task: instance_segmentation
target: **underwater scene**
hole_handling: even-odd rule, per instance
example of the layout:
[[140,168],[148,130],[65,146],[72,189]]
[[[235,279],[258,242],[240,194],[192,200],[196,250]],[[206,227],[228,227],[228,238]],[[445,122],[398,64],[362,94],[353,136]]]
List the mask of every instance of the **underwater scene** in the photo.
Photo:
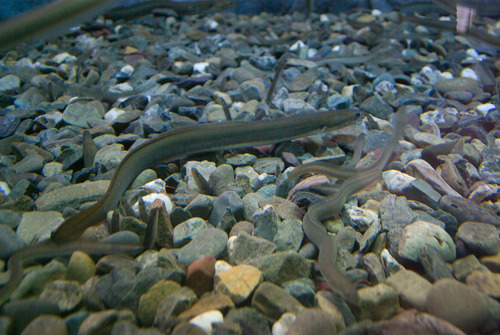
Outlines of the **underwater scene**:
[[155,334],[245,335],[386,334],[500,334],[500,0],[3,0],[0,9],[0,335]]

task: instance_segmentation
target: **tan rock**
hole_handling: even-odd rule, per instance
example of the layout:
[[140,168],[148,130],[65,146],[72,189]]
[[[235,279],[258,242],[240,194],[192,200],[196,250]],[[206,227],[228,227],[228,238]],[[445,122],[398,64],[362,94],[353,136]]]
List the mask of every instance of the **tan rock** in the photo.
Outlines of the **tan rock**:
[[412,271],[408,270],[401,270],[388,278],[386,282],[388,284],[394,288],[398,294],[400,305],[404,308],[415,308],[421,311],[425,311],[425,306],[427,294],[433,285],[424,278]]

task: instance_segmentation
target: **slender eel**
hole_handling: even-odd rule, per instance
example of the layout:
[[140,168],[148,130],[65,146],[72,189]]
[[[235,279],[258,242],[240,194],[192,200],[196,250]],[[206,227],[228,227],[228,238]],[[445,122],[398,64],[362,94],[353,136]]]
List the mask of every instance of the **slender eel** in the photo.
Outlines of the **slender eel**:
[[118,244],[98,242],[88,241],[78,241],[63,245],[45,244],[27,247],[16,252],[9,258],[8,265],[10,276],[8,281],[0,290],[0,305],[4,303],[21,282],[23,276],[22,263],[28,262],[40,258],[63,256],[69,255],[78,250],[90,254],[102,254],[125,253],[136,254],[142,250],[142,245],[126,244]]
[[63,32],[67,29],[93,17],[98,15],[113,5],[117,0],[57,0],[46,5],[38,7],[30,11],[2,22],[0,25],[0,51],[4,51],[20,43],[28,41],[40,36],[44,38],[55,36]]
[[339,128],[353,122],[362,114],[358,111],[352,110],[342,110],[310,114],[274,120],[270,120],[246,122],[231,122],[212,124],[203,124],[170,131],[155,138],[139,146],[126,155],[115,172],[107,192],[97,203],[65,221],[52,235],[52,240],[57,243],[74,240],[78,238],[86,228],[95,225],[104,219],[108,211],[113,209],[117,206],[121,196],[140,172],[147,168],[157,165],[162,162],[172,161],[194,154],[246,147],[280,142],[310,135],[325,129]]
[[318,265],[319,269],[331,288],[347,301],[356,305],[359,299],[357,291],[354,286],[349,280],[336,266],[337,248],[336,239],[329,235],[325,227],[320,221],[339,213],[347,199],[354,194],[358,192],[376,180],[381,176],[381,172],[378,168],[373,170],[359,174],[356,178],[351,178],[344,182],[338,192],[310,206],[303,220],[303,229],[307,236],[319,249]]
[[295,169],[289,177],[296,177],[304,173],[316,172],[342,179],[347,179],[336,193],[325,198],[319,202],[312,204],[308,209],[303,221],[303,229],[307,236],[319,249],[318,266],[320,271],[332,289],[339,294],[347,301],[353,304],[357,303],[359,299],[357,291],[354,286],[344,274],[336,267],[337,245],[336,240],[330,236],[321,221],[339,213],[349,197],[358,192],[376,180],[380,178],[382,171],[393,151],[398,146],[398,141],[403,135],[406,122],[406,113],[400,112],[397,118],[393,133],[389,142],[377,161],[369,167],[359,168],[336,167],[331,164],[316,162],[300,166],[300,170]]

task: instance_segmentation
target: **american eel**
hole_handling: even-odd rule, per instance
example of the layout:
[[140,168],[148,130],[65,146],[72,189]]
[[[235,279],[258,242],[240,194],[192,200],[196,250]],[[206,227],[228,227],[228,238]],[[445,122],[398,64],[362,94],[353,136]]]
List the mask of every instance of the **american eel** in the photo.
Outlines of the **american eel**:
[[125,191],[138,174],[147,168],[157,165],[162,162],[174,161],[190,155],[216,151],[268,144],[295,139],[317,133],[322,130],[339,128],[353,122],[362,114],[358,111],[354,110],[340,110],[269,120],[246,122],[233,121],[224,123],[202,124],[173,130],[152,139],[139,146],[127,154],[116,169],[107,192],[97,203],[64,221],[52,235],[52,240],[57,243],[74,240],[78,238],[88,227],[95,225],[105,219],[106,213],[117,206],[120,198]]
[[22,280],[23,274],[22,264],[31,261],[42,258],[64,256],[70,255],[76,251],[81,251],[90,254],[102,254],[125,253],[134,254],[142,251],[142,246],[133,244],[120,244],[89,241],[76,241],[64,245],[44,244],[27,247],[16,252],[9,258],[8,264],[8,268],[10,275],[9,279],[5,285],[0,290],[0,305],[6,301]]
[[336,239],[330,236],[321,221],[338,214],[349,197],[358,192],[376,180],[380,178],[383,169],[397,145],[399,140],[403,135],[406,122],[406,113],[400,112],[397,118],[393,133],[388,144],[376,162],[368,167],[359,168],[345,167],[337,167],[324,162],[316,162],[299,166],[288,177],[295,178],[302,174],[318,172],[325,175],[342,179],[347,179],[337,192],[310,206],[303,220],[303,229],[306,235],[319,249],[318,268],[330,287],[347,301],[353,304],[357,304],[359,297],[356,289],[346,276],[336,267],[337,247]]
[[360,300],[356,289],[346,276],[338,269],[335,263],[337,255],[337,246],[336,239],[329,235],[325,227],[321,221],[339,213],[349,197],[358,192],[376,180],[381,177],[381,170],[375,168],[370,171],[365,172],[344,182],[336,194],[329,196],[320,201],[309,206],[308,210],[303,220],[303,229],[308,238],[319,248],[318,265],[320,271],[330,287],[343,298],[350,303],[355,304]]
[[57,0],[46,5],[35,8],[18,16],[8,19],[0,24],[0,51],[4,51],[17,45],[18,44],[32,40],[37,37],[47,38],[55,36],[62,33],[67,29],[100,14],[112,6],[117,0]]

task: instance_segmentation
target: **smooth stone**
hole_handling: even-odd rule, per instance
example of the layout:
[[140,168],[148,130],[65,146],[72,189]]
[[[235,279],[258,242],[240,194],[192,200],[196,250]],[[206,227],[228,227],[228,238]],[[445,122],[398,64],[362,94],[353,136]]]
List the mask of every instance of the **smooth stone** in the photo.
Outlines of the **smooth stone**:
[[277,252],[271,255],[264,257],[262,262],[259,266],[259,268],[263,273],[264,279],[279,285],[291,280],[306,278],[312,278],[314,263],[306,259],[295,252],[291,251],[284,251],[282,252]]
[[425,246],[421,251],[419,260],[426,274],[428,280],[433,282],[443,278],[453,278],[453,274],[450,267],[448,263],[445,262],[441,254],[432,246]]
[[257,287],[251,302],[251,306],[264,315],[272,319],[278,319],[284,312],[293,312],[300,313],[304,308],[294,297],[290,295],[282,288],[270,282],[265,281]]
[[0,223],[0,259],[7,259],[16,251],[22,248],[25,244],[22,238],[12,230],[9,226]]
[[20,78],[15,75],[9,74],[0,78],[0,92],[4,93],[14,91],[20,88],[21,82]]
[[174,247],[180,248],[192,241],[196,236],[207,229],[208,227],[207,223],[201,218],[194,217],[176,226],[173,231],[173,239]]
[[421,252],[424,247],[429,246],[434,247],[445,261],[451,261],[455,260],[456,254],[456,248],[452,238],[448,235],[444,229],[434,224],[423,221],[416,221],[404,228],[399,244],[398,253],[401,257],[415,262],[419,261]]
[[476,270],[487,271],[488,269],[487,267],[481,264],[475,255],[469,255],[463,258],[457,259],[452,265],[453,269],[453,273],[456,278],[457,279],[463,282],[469,274]]
[[360,301],[358,305],[353,307],[353,311],[357,317],[358,320],[365,320],[367,319],[377,321],[391,317],[399,308],[398,295],[396,291],[390,286],[382,283],[371,287],[362,288],[358,290]]
[[28,173],[32,172],[35,173],[39,173],[42,169],[44,165],[45,159],[41,156],[34,152],[28,156],[17,162],[10,168],[19,174],[22,173]]
[[286,335],[301,335],[324,334],[330,333],[331,334],[341,330],[335,322],[335,320],[327,313],[321,310],[317,309],[306,309],[298,314],[295,320],[286,333]]
[[393,108],[388,104],[380,97],[378,96],[372,96],[363,101],[360,105],[360,109],[371,114],[376,117],[381,119],[388,120],[391,113],[393,113]]
[[427,295],[426,304],[426,308],[427,312],[437,317],[447,321],[456,326],[467,333],[486,333],[498,328],[500,321],[499,313],[500,307],[499,303],[489,299],[478,291],[453,279],[443,279],[433,284]]
[[269,158],[258,158],[256,162],[253,166],[253,169],[259,174],[266,173],[272,175],[274,175],[277,169],[279,169],[279,171],[283,171],[284,167],[284,163],[281,158],[275,158],[271,157]]
[[151,286],[147,292],[140,297],[138,311],[137,316],[143,325],[148,326],[152,326],[159,304],[165,299],[180,290],[181,286],[177,283],[173,281],[169,280],[163,280],[158,282]]
[[494,225],[496,227],[500,227],[500,218],[496,215],[485,208],[480,206],[471,200],[459,197],[449,196],[443,196],[439,202],[439,206],[445,211],[453,215],[457,220],[459,224],[470,221],[473,222],[481,222]]
[[49,240],[51,234],[64,220],[60,212],[48,211],[45,212],[40,211],[36,212],[25,212],[17,230],[16,235],[27,245]]
[[466,92],[471,89],[475,89],[479,88],[479,84],[476,80],[469,78],[456,78],[452,79],[442,79],[435,83],[435,87],[441,94],[445,94],[449,92],[458,91],[464,91]]
[[67,280],[76,280],[82,284],[95,275],[96,271],[96,266],[93,260],[90,256],[83,252],[79,251],[75,251],[71,256],[68,264],[67,271]]
[[23,330],[21,334],[24,335],[68,335],[68,330],[64,321],[61,317],[53,315],[40,315],[29,323]]
[[101,119],[102,117],[98,111],[94,108],[78,103],[74,103],[76,104],[71,104],[64,110],[63,115],[63,120],[68,124],[78,126],[82,128],[89,128],[88,123],[89,119]]
[[255,193],[250,193],[245,195],[242,199],[243,203],[243,209],[244,219],[251,222],[253,219],[253,215],[260,207],[260,202],[266,199],[262,195]]
[[301,208],[291,201],[282,198],[273,194],[273,196],[264,200],[259,201],[259,205],[263,208],[267,205],[271,205],[278,216],[281,220],[298,220],[296,219],[302,220],[303,212]]
[[496,254],[498,255],[490,256],[485,256],[480,258],[481,264],[482,264],[487,267],[490,271],[496,272],[500,272],[500,254]]
[[159,303],[154,320],[154,326],[163,332],[166,333],[172,329],[179,322],[177,317],[183,312],[190,308],[197,300],[196,294],[190,289],[185,286],[174,293],[165,298]]
[[52,210],[62,212],[65,207],[78,208],[85,203],[99,200],[106,192],[109,186],[110,182],[109,180],[102,180],[100,181],[88,182],[66,186],[50,192],[44,193],[36,200],[36,205],[39,211],[50,211]]
[[134,321],[134,317],[131,311],[127,310],[119,311],[114,309],[110,309],[104,311],[94,312],[89,315],[82,323],[77,334],[81,335],[104,334],[111,332],[113,325],[120,320],[127,320]]
[[468,249],[477,255],[494,255],[500,252],[500,239],[497,228],[490,224],[478,222],[466,222],[461,224],[457,233],[456,239],[462,241]]
[[346,302],[344,301],[338,296],[328,291],[322,290],[315,293],[315,306],[330,315],[330,317],[334,320],[335,324],[335,329],[340,332],[346,328],[346,325],[352,325],[355,321],[355,317]]
[[249,101],[253,100],[262,101],[266,90],[265,85],[262,80],[256,79],[250,79],[252,80],[247,80],[241,83],[240,85],[240,89],[245,101]]
[[197,260],[190,265],[187,270],[187,285],[200,297],[204,294],[211,291],[213,289],[215,272],[216,271],[215,267],[217,260],[213,256],[209,255],[204,257]]
[[15,300],[10,301],[5,304],[2,309],[2,315],[10,319],[12,324],[13,334],[21,334],[22,330],[33,320],[42,315],[48,316],[51,315],[57,316],[59,312],[58,306],[51,302],[44,299],[30,298],[29,299]]
[[189,319],[189,323],[198,327],[202,329],[207,333],[211,333],[215,325],[223,323],[224,316],[220,311],[216,310],[214,311],[209,311],[200,314],[190,320]]
[[312,279],[300,278],[302,279],[293,280],[286,282],[282,285],[286,292],[290,294],[295,298],[303,305],[306,307],[314,307],[315,295],[315,284]]
[[390,276],[387,280],[387,284],[393,287],[398,294],[400,304],[404,309],[415,308],[421,311],[425,311],[426,298],[428,292],[431,288],[432,284],[424,278],[412,271],[408,270],[401,270]]
[[415,200],[427,205],[433,209],[437,209],[441,196],[430,184],[421,179],[415,179],[404,186],[402,190],[402,194],[409,200]]
[[97,166],[101,166],[105,171],[109,171],[116,170],[120,163],[127,154],[127,151],[123,151],[123,145],[119,144],[113,144],[104,147],[98,150],[95,155],[93,164]]
[[82,290],[79,282],[75,281],[65,280],[56,280],[46,284],[41,294],[40,293],[40,298],[48,300],[56,303],[59,308],[61,312],[68,312],[73,311],[76,307],[80,305],[82,301]]
[[272,326],[272,334],[275,335],[285,335],[287,334],[290,327],[295,321],[297,316],[293,313],[286,312],[288,313],[283,313],[280,317]]
[[[257,158],[255,155],[247,153],[243,153],[245,154],[236,154],[226,158],[226,164],[228,164],[234,167],[248,167],[252,165],[256,162]],[[237,168],[236,171],[238,170]]]
[[248,299],[257,287],[263,280],[263,276],[262,271],[253,266],[242,264],[241,265],[237,265],[226,271],[223,271],[217,274],[215,278],[216,285],[215,286],[215,292],[219,292],[228,295],[236,305],[240,305]]
[[476,289],[480,292],[489,296],[497,300],[500,298],[500,274],[492,272],[488,270],[475,270],[467,276],[465,281],[467,285]]
[[396,170],[389,170],[383,172],[382,177],[388,189],[392,194],[401,195],[403,194],[403,189],[411,182],[416,179],[411,176]]
[[449,158],[445,158],[444,162],[435,169],[440,175],[447,183],[449,185],[456,191],[461,195],[464,196],[467,194],[468,188],[466,181],[464,180],[455,164]]
[[180,249],[171,250],[178,259],[179,263],[188,266],[198,259],[208,255],[210,255],[218,259],[224,256],[227,251],[226,249],[228,240],[227,234],[222,230],[216,228],[212,229],[208,229],[202,234],[197,235],[192,241]]
[[43,290],[46,284],[55,280],[63,279],[66,273],[66,269],[63,264],[56,260],[51,261],[42,267],[36,267],[29,272],[21,281],[16,289],[11,293],[11,299],[19,299],[23,298],[27,296],[40,294]]
[[120,320],[114,324],[110,335],[130,334],[141,335],[161,335],[162,333],[158,330],[154,328],[139,328],[133,321],[125,320]]
[[430,164],[425,161],[421,159],[414,159],[405,165],[405,171],[410,175],[416,178],[422,179],[428,183],[438,192],[442,195],[449,195],[457,197],[461,197],[459,193],[452,189],[442,178],[434,169]]
[[213,197],[201,194],[193,199],[186,207],[185,209],[190,212],[193,217],[201,218],[205,220],[209,219],[215,201]]
[[265,239],[250,235],[242,231],[237,237],[234,243],[234,247],[230,256],[231,259],[234,264],[248,264],[256,266],[260,265],[265,257],[269,255],[273,254],[276,249],[275,245],[271,242]]
[[231,299],[227,295],[219,293],[215,293],[213,294],[202,298],[188,309],[183,312],[178,316],[181,322],[183,321],[187,321],[203,313],[213,310],[218,310],[224,312],[236,307],[235,306]]

